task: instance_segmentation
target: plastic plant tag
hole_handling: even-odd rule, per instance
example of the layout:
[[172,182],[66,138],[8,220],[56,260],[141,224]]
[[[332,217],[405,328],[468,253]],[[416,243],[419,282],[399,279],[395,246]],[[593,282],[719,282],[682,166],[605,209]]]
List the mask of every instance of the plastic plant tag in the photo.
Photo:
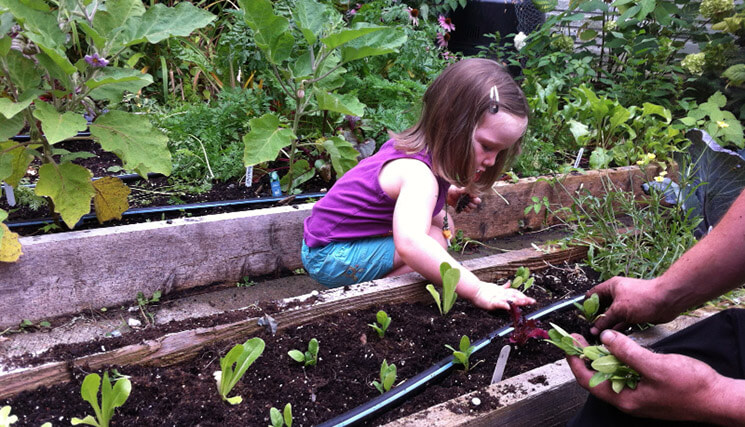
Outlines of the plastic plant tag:
[[510,345],[504,345],[500,351],[493,375],[490,384],[494,384],[501,381],[505,370],[506,365],[511,349]]
[[253,166],[248,166],[247,168],[246,166],[245,179],[245,185],[246,187],[250,187],[252,186],[253,174]]
[[8,183],[3,182],[2,187],[5,193],[7,202],[10,207],[16,206],[16,202],[14,194],[14,190],[12,186],[7,184]]
[[580,147],[578,151],[578,152],[577,156],[573,165],[573,168],[578,168],[584,152],[584,147]]

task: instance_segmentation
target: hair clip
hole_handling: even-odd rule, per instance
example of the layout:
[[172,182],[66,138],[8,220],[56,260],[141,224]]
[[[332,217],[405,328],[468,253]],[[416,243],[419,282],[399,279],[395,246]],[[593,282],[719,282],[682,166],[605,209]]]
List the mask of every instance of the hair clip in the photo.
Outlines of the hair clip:
[[491,87],[490,92],[490,104],[489,109],[490,113],[495,114],[499,111],[499,95],[498,90],[496,85],[495,85]]

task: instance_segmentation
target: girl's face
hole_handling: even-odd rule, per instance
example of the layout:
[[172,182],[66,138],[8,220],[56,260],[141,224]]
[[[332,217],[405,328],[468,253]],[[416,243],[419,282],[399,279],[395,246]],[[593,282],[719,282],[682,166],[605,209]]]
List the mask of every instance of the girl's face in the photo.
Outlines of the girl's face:
[[495,114],[487,112],[483,115],[473,134],[472,143],[475,155],[474,171],[475,175],[473,180],[477,181],[481,174],[488,168],[494,165],[497,157],[500,152],[510,148],[522,137],[526,130],[528,121],[527,117],[519,117],[505,111],[501,110]]

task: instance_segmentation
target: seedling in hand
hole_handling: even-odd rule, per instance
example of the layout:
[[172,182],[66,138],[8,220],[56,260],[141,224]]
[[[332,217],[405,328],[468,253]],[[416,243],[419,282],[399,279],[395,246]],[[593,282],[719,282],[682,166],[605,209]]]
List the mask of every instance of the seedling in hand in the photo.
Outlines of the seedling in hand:
[[251,338],[244,343],[235,345],[220,361],[221,371],[215,371],[214,376],[216,380],[219,393],[222,399],[233,405],[239,404],[243,401],[241,396],[228,397],[227,396],[253,362],[263,353],[265,346],[264,341],[260,338]]
[[367,324],[371,327],[376,331],[380,338],[383,338],[391,322],[391,318],[387,314],[385,311],[381,310],[376,313],[376,319],[377,323],[373,324]]
[[[122,377],[117,380],[113,387],[110,382],[108,372],[104,372],[103,381],[98,374],[92,373],[87,375],[84,379],[81,388],[81,397],[91,405],[95,413],[95,417],[88,415],[82,419],[75,417],[71,418],[71,425],[85,424],[100,427],[108,427],[114,412],[115,408],[120,407],[125,403],[131,392],[131,384],[128,378]],[[98,401],[99,387],[101,392],[101,401],[100,406]]]
[[316,366],[318,359],[319,344],[317,338],[312,338],[308,344],[308,350],[304,352],[294,349],[289,351],[288,354],[290,357],[299,363],[304,363],[305,366]]
[[530,338],[538,338],[545,339],[550,337],[545,330],[538,327],[537,322],[533,319],[526,319],[517,305],[511,303],[510,308],[510,312],[513,322],[513,331],[510,336],[509,341],[519,346],[525,345]]
[[459,350],[455,350],[452,346],[448,345],[444,346],[453,352],[454,360],[455,362],[463,365],[465,371],[468,371],[470,367],[470,356],[475,348],[471,344],[470,340],[468,336],[464,335],[461,339],[459,345]]
[[287,403],[284,408],[283,413],[282,413],[276,408],[272,407],[270,410],[270,419],[272,426],[270,427],[292,427],[292,423],[293,419],[292,414],[292,407],[290,403]]
[[594,387],[607,380],[610,380],[612,389],[618,394],[625,388],[635,389],[640,379],[640,375],[634,370],[627,365],[621,362],[602,345],[582,347],[578,346],[575,339],[568,333],[557,325],[551,323],[552,329],[548,332],[550,339],[545,340],[562,349],[567,355],[576,356],[591,362],[590,367],[597,372],[591,378],[589,382],[590,387]]
[[392,386],[396,379],[397,373],[397,369],[395,364],[388,364],[386,360],[384,359],[381,365],[380,374],[380,381],[374,381],[372,383],[381,394],[390,390]]
[[432,284],[428,284],[426,288],[432,296],[436,303],[440,312],[444,316],[449,312],[457,299],[457,294],[454,292],[460,278],[460,272],[457,268],[452,268],[448,263],[444,262],[440,266],[440,272],[442,280],[442,298],[435,288]]
[[18,417],[15,415],[10,415],[11,410],[11,406],[3,406],[0,410],[0,427],[10,427],[10,425],[15,423],[18,421]]
[[582,304],[576,303],[575,301],[574,306],[582,312],[582,317],[590,323],[592,323],[597,319],[600,303],[598,294],[592,294],[590,298],[585,299]]
[[516,271],[515,277],[511,282],[511,288],[518,289],[522,286],[522,292],[526,291],[532,286],[534,282],[534,278],[530,276],[530,271],[528,267],[520,266]]

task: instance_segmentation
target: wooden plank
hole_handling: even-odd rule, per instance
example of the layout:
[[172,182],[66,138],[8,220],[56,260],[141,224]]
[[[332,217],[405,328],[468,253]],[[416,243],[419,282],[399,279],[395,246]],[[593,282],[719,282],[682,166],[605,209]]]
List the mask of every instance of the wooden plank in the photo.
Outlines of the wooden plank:
[[[9,397],[22,391],[71,380],[71,369],[76,366],[94,370],[107,366],[145,365],[166,366],[187,360],[196,355],[204,346],[226,340],[239,341],[261,329],[257,317],[246,320],[214,327],[183,331],[114,350],[78,358],[71,362],[55,362],[36,367],[0,373],[0,399]],[[363,283],[346,288],[337,288],[321,292],[316,300],[310,305],[282,312],[274,316],[279,329],[302,325],[329,314],[364,308],[384,303],[424,300],[429,297],[423,285],[427,282],[415,272],[406,275]],[[549,263],[577,260],[587,255],[585,248],[573,248],[546,253],[532,249],[527,249],[465,261],[464,266],[472,271],[483,280],[493,280],[511,275],[519,266],[530,266],[534,271],[547,267]],[[308,299],[308,295],[284,300],[285,306],[293,306]]]

